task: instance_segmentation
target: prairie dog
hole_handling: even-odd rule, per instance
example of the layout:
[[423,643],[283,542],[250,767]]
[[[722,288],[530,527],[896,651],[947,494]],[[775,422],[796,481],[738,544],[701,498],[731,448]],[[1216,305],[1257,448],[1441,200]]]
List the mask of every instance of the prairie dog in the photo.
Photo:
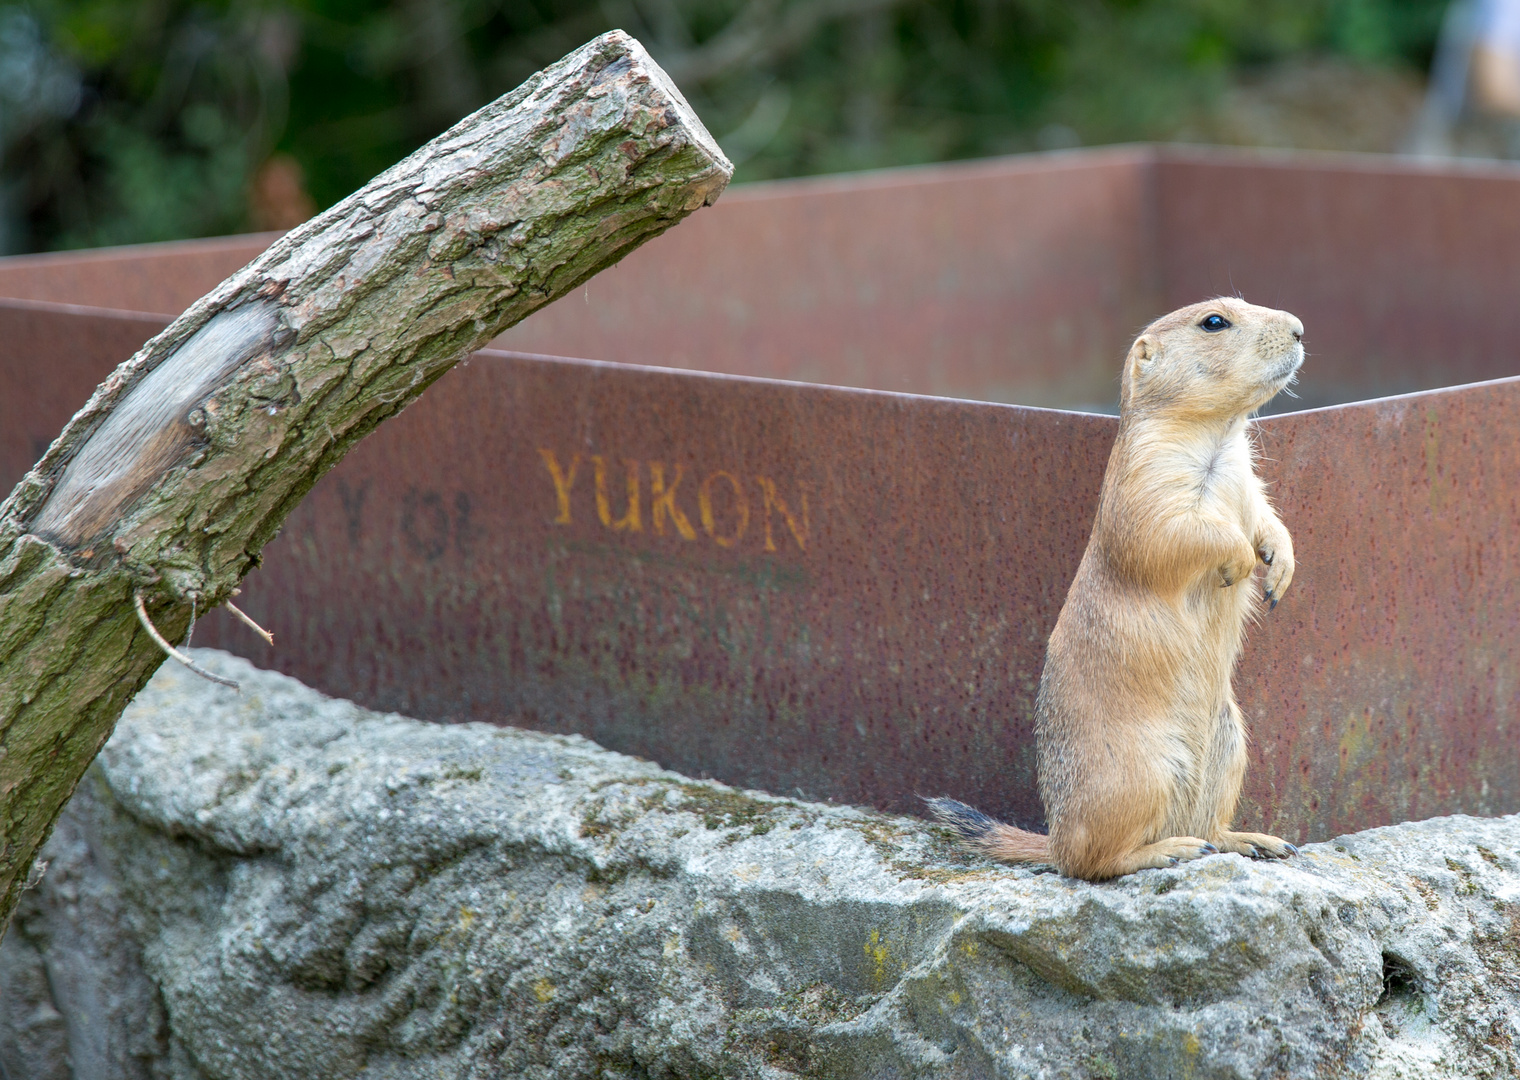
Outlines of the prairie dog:
[[[1004,825],[950,798],[929,800],[932,811],[969,846],[1000,860],[1053,863],[1063,874],[1098,881],[1220,852],[1284,858],[1298,850],[1277,836],[1230,831],[1247,759],[1245,727],[1230,684],[1247,620],[1267,602],[1274,608],[1292,581],[1295,564],[1292,542],[1255,472],[1247,418],[1292,381],[1304,358],[1301,320],[1288,313],[1222,297],[1175,311],[1150,324],[1130,348],[1122,372],[1119,431],[1106,469],[1092,535],[1051,636],[1036,703],[1037,766],[1049,837]],[[1260,586],[1253,573],[1259,561],[1266,568]]]

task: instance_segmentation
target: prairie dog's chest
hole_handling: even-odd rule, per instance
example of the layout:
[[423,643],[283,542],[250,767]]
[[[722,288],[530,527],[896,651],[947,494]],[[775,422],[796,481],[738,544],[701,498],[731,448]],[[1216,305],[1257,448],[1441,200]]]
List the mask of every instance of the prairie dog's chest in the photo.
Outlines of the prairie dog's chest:
[[1234,518],[1245,515],[1259,486],[1250,444],[1243,430],[1221,439],[1201,438],[1181,441],[1175,448],[1171,465],[1176,482],[1199,511]]

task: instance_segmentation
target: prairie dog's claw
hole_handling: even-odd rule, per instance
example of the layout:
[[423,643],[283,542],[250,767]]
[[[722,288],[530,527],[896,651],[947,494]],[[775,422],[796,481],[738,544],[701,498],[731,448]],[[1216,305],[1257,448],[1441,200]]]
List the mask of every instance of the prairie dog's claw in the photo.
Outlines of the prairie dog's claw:
[[1264,597],[1270,604],[1269,610],[1274,609],[1290,585],[1294,574],[1295,564],[1291,541],[1284,532],[1281,536],[1260,542],[1257,549],[1257,555],[1266,568],[1264,579]]
[[1214,841],[1221,850],[1244,855],[1250,858],[1263,860],[1282,859],[1298,854],[1298,850],[1295,846],[1280,838],[1266,834],[1233,832],[1222,832]]

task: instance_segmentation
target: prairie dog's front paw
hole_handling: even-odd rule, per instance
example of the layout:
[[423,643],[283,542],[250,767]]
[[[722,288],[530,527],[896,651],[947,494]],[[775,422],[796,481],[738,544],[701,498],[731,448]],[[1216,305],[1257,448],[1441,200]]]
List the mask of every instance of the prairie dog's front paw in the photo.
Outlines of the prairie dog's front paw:
[[1296,564],[1291,539],[1284,528],[1259,541],[1257,553],[1266,570],[1264,577],[1265,598],[1269,601],[1270,607],[1274,608],[1287,590],[1293,578]]
[[1232,553],[1229,559],[1219,567],[1220,587],[1228,588],[1250,577],[1256,566],[1257,555],[1248,544],[1242,543],[1240,549]]

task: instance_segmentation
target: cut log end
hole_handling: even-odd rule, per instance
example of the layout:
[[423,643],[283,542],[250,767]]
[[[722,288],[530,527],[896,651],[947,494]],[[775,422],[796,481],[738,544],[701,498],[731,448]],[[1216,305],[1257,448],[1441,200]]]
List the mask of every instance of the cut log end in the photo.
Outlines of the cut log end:
[[670,101],[671,125],[687,132],[694,146],[713,161],[714,183],[710,191],[704,192],[701,205],[711,205],[726,187],[733,171],[732,164],[669,75],[650,56],[641,43],[621,30],[612,30],[587,46],[621,51],[629,55],[636,73],[652,82],[659,94]]

